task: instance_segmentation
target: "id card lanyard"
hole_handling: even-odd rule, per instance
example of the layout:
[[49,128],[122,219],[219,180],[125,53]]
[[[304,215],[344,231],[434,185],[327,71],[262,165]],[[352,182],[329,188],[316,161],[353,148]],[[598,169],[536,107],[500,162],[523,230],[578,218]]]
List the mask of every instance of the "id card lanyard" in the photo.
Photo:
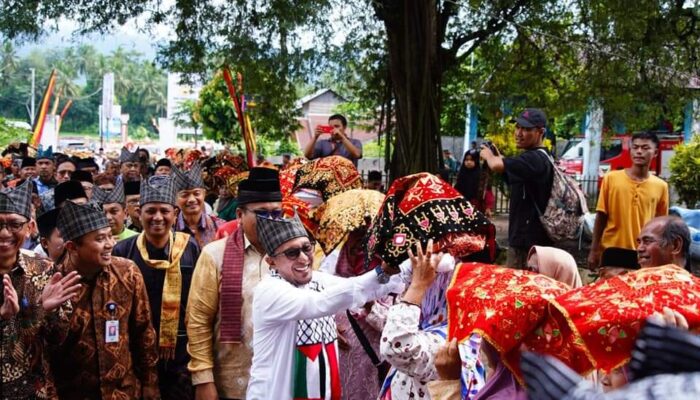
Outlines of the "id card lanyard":
[[116,319],[117,303],[109,301],[106,305],[107,312],[109,313],[109,319],[105,323],[105,343],[118,343],[119,339],[119,321]]

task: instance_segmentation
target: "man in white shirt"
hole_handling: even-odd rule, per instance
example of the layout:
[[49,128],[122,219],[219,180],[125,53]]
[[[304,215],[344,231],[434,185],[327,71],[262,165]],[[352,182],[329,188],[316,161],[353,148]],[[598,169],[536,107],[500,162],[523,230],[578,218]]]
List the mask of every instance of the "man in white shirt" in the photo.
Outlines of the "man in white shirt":
[[390,279],[381,267],[354,278],[340,278],[312,270],[314,246],[298,217],[287,219],[274,219],[257,216],[257,228],[258,236],[267,254],[266,260],[270,266],[271,274],[256,287],[253,299],[253,362],[246,400],[266,400],[341,399],[341,391],[338,367],[337,331],[333,315],[342,310],[359,306],[393,292],[401,292],[403,285],[398,276]]

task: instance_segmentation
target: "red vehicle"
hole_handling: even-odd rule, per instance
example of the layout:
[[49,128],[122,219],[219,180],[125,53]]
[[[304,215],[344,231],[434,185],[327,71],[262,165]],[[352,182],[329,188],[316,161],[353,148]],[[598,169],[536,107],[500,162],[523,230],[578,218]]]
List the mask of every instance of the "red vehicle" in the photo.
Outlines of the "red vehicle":
[[[607,171],[623,169],[632,165],[630,151],[632,134],[616,135],[606,141],[601,148],[599,172],[599,180]],[[651,161],[651,172],[666,179],[670,175],[669,168],[669,162],[674,153],[674,147],[685,140],[682,133],[665,133],[657,133],[660,141],[659,152],[656,158]],[[569,141],[560,157],[560,166],[567,173],[580,178],[583,173],[583,156],[585,140],[582,136]]]

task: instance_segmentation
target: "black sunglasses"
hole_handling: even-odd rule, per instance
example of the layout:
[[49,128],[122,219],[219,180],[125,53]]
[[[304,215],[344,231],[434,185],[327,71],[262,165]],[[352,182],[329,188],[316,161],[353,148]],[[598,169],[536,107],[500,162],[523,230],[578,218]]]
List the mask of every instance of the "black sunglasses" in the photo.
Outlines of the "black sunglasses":
[[252,212],[256,214],[256,216],[260,216],[261,218],[277,220],[282,218],[284,214],[283,210],[255,210],[247,208],[244,209],[251,212]]
[[286,257],[291,261],[297,260],[303,251],[309,258],[313,255],[315,246],[315,242],[310,242],[300,247],[290,248],[279,253],[272,255],[272,257],[276,257],[282,254]]

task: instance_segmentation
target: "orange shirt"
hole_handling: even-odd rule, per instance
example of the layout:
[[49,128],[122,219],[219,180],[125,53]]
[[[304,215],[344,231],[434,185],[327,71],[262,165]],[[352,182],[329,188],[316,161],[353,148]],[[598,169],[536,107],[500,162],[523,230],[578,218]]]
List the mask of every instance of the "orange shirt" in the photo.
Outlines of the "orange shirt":
[[607,173],[603,179],[596,210],[607,214],[608,218],[601,240],[601,245],[603,249],[610,247],[619,247],[627,249],[636,249],[636,239],[645,224],[655,217],[668,215],[669,199],[668,185],[665,181],[653,175],[643,181],[633,181],[623,169]]

